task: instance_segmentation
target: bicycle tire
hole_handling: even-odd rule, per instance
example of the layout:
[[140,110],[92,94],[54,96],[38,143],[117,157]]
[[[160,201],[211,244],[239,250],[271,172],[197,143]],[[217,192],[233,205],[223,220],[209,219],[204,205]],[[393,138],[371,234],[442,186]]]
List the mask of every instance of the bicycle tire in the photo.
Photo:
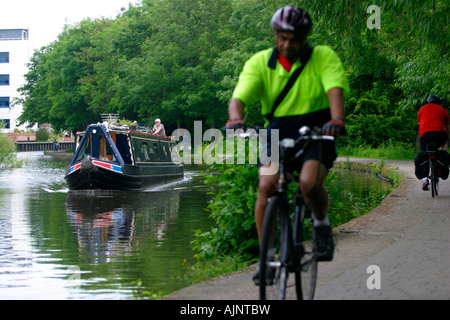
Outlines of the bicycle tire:
[[290,224],[288,212],[288,203],[286,199],[280,195],[275,195],[269,199],[264,218],[261,242],[259,273],[260,300],[283,300],[286,298],[287,281],[289,275],[288,270],[290,238]]
[[298,297],[299,300],[313,300],[315,292],[317,276],[317,270],[318,264],[313,252],[311,248],[305,248],[305,252],[302,256],[301,263],[301,268],[299,276],[300,286],[300,290],[297,292],[301,292],[301,296]]
[[301,204],[299,220],[297,228],[300,228],[301,234],[302,239],[299,239],[302,241],[299,254],[300,256],[300,260],[299,269],[295,273],[295,278],[297,298],[300,300],[313,300],[316,286],[318,264],[314,253],[311,241],[306,242],[304,238],[306,233],[305,216],[305,212],[306,208],[304,204]]
[[432,197],[438,196],[438,185],[436,172],[436,168],[434,163],[432,161],[431,167],[430,165],[431,175],[431,191]]

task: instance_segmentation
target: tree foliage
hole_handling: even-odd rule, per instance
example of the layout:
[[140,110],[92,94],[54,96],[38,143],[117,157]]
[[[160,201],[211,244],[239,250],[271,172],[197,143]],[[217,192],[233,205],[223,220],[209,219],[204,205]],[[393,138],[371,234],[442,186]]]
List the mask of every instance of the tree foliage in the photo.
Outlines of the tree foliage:
[[[244,62],[254,53],[274,45],[269,19],[277,8],[289,3],[282,0],[144,0],[138,5],[131,6],[114,19],[84,20],[72,26],[67,26],[57,40],[35,52],[30,63],[25,85],[21,89],[24,112],[20,118],[22,122],[50,122],[57,129],[82,130],[89,123],[99,121],[101,113],[119,113],[120,117],[152,123],[155,117],[162,118],[169,133],[178,127],[192,129],[194,120],[201,120],[208,126],[221,127],[227,120],[227,105]],[[312,1],[299,0],[288,2],[304,8],[311,14],[314,28],[309,40],[313,45],[326,44],[334,48],[342,59],[350,81],[352,94],[346,102],[348,135],[340,144],[362,144],[376,146],[387,139],[412,144],[415,140],[417,108],[424,103],[427,94],[434,93],[445,99],[449,98],[448,82],[450,71],[448,43],[449,27],[449,2],[441,0],[412,1],[404,0],[363,1],[349,0],[332,1],[322,0]],[[368,29],[367,21],[373,13],[367,9],[374,4],[380,8],[380,29]],[[251,106],[245,120],[251,124],[261,122],[258,105]]]

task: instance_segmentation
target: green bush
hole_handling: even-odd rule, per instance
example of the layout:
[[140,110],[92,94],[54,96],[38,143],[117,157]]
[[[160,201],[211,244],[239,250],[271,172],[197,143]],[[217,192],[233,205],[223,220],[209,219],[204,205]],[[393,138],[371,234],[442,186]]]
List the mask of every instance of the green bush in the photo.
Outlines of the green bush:
[[[245,261],[257,257],[259,253],[259,246],[254,217],[254,208],[256,200],[258,184],[258,165],[245,165],[213,165],[209,170],[211,174],[206,178],[205,182],[216,186],[215,196],[210,202],[207,208],[211,213],[210,217],[215,220],[216,225],[206,232],[199,230],[195,232],[194,251],[198,252],[197,257],[207,259],[229,255],[241,255]],[[331,196],[330,207],[342,207],[338,196],[342,190],[342,186],[336,183],[334,174],[331,170],[325,181],[325,186]],[[290,183],[288,193],[291,199],[297,187],[296,183]],[[334,226],[342,223],[338,218]]]
[[50,137],[50,134],[46,129],[42,128],[41,128],[36,131],[36,141],[48,141]]
[[[205,183],[214,185],[214,192],[215,196],[210,202],[207,208],[211,213],[210,217],[215,220],[215,225],[208,231],[196,230],[192,248],[197,252],[197,258],[206,260],[230,256],[235,257],[240,256],[244,262],[258,257],[259,247],[254,217],[254,206],[256,201],[258,182],[258,170],[257,165],[216,165],[210,167]],[[335,172],[331,169],[325,181],[325,187],[330,196],[329,215],[332,227],[336,227],[371,210],[386,196],[387,192],[372,190],[367,198],[354,200],[356,196],[345,191],[341,184],[337,182]],[[288,196],[292,199],[297,186],[294,182],[288,186]],[[350,208],[346,208],[344,203],[348,203],[352,198],[354,205]],[[384,164],[379,167],[373,168],[374,172],[382,171]]]
[[258,181],[258,169],[256,165],[250,165],[213,165],[210,169],[211,175],[205,179],[206,183],[214,184],[217,189],[216,197],[209,202],[208,209],[211,213],[210,217],[216,221],[216,226],[210,230],[205,232],[197,229],[194,243],[194,250],[198,252],[198,257],[207,259],[218,256],[241,254],[246,258],[251,258],[258,254],[258,248],[257,234],[254,219],[253,209],[255,204]]
[[14,165],[18,164],[18,162],[16,158],[16,148],[14,142],[9,138],[7,134],[1,134],[0,132],[0,168],[13,166]]

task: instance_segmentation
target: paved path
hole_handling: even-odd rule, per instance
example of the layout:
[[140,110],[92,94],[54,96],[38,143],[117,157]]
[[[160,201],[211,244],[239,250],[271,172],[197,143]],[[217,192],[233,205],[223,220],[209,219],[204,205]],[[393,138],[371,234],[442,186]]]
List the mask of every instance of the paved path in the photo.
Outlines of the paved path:
[[[450,300],[450,222],[448,218],[450,214],[450,180],[440,182],[439,198],[432,198],[430,192],[421,191],[421,182],[414,175],[413,163],[409,161],[391,161],[391,165],[398,167],[404,179],[398,188],[394,191],[373,211],[342,226],[347,229],[358,230],[358,233],[339,233],[339,227],[334,230],[336,249],[333,261],[319,263],[318,282],[315,300],[337,299],[431,299]],[[193,300],[258,300],[257,289],[251,281],[251,274],[256,266],[252,266],[245,270],[215,278],[170,294],[164,299]],[[350,159],[352,161],[377,161]]]

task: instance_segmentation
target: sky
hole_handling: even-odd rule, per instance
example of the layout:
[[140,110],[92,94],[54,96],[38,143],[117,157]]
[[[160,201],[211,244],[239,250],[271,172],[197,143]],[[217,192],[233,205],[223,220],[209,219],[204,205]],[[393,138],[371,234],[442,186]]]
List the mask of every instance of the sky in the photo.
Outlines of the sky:
[[121,8],[128,8],[130,3],[134,4],[142,2],[138,0],[8,0],[6,1],[2,0],[0,6],[0,29],[19,28],[24,28],[29,29],[29,37],[32,48],[37,49],[54,41],[63,30],[64,24],[73,24],[87,18],[114,18],[121,12]]

